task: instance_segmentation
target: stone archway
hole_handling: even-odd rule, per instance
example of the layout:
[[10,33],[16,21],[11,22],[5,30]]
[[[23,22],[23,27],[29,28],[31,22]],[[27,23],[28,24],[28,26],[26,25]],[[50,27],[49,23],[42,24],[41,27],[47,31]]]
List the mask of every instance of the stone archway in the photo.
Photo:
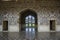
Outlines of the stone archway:
[[[25,18],[30,15],[31,17],[32,15],[35,19],[35,25],[33,24],[36,32],[37,30],[37,15],[35,11],[28,9],[26,10],[21,12],[20,19],[19,18],[20,22],[21,26],[20,24],[20,29],[21,31],[25,31],[26,27]],[[31,21],[33,22],[32,19]],[[31,24],[30,27],[32,24],[31,22]]]

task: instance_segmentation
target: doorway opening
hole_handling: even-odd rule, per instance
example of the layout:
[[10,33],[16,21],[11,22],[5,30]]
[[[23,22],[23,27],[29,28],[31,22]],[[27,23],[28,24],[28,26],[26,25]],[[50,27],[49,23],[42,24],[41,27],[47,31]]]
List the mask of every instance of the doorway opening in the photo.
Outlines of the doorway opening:
[[35,17],[31,15],[28,15],[25,19],[25,30],[31,32],[31,31],[35,31]]
[[3,31],[8,31],[8,21],[3,21]]
[[55,31],[55,20],[50,20],[50,31]]
[[29,10],[26,10],[22,12],[21,13],[20,19],[21,25],[20,29],[21,27],[21,31],[30,31],[28,32],[33,31],[37,31],[37,16],[36,12],[33,11],[33,10],[27,9]]

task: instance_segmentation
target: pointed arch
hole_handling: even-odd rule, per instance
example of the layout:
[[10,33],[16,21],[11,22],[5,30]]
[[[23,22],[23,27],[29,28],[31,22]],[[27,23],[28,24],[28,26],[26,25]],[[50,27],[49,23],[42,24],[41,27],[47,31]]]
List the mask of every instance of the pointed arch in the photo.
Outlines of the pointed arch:
[[20,24],[21,31],[24,31],[25,30],[25,26],[24,28],[25,24],[25,18],[30,15],[34,17],[35,17],[35,23],[36,27],[35,28],[37,32],[37,13],[34,11],[30,9],[25,9],[27,10],[23,10],[20,14],[22,14],[20,16],[20,20],[19,18],[20,22],[21,26]]

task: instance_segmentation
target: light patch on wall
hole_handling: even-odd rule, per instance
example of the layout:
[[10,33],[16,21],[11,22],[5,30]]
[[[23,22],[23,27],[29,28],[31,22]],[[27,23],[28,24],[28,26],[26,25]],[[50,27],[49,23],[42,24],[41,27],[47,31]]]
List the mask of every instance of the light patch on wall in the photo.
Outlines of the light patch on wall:
[[15,0],[17,1],[19,0]]
[[12,1],[10,0],[1,0],[4,1]]

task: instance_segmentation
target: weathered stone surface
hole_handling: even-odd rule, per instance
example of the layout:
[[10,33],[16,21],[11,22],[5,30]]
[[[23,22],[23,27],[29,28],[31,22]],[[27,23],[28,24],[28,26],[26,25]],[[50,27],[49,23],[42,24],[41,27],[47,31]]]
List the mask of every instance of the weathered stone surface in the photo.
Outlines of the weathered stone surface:
[[[38,16],[38,20],[40,20],[37,22],[40,22],[40,25],[49,25],[49,21],[52,20],[56,20],[57,24],[60,25],[60,20],[59,22],[60,18],[60,11],[59,13],[60,9],[60,1],[58,0],[25,0],[27,1],[21,0],[22,1],[17,2],[19,1],[15,2],[16,1],[11,2],[13,1],[7,2],[3,2],[5,1],[0,2],[0,15],[1,13],[0,18],[0,23],[1,25],[4,20],[8,20],[10,26],[11,25],[15,25],[19,23],[17,22],[20,16],[17,14],[20,14],[20,12],[25,10],[26,9],[30,9],[36,11],[36,12]],[[39,14],[40,15],[38,15],[38,14]]]

